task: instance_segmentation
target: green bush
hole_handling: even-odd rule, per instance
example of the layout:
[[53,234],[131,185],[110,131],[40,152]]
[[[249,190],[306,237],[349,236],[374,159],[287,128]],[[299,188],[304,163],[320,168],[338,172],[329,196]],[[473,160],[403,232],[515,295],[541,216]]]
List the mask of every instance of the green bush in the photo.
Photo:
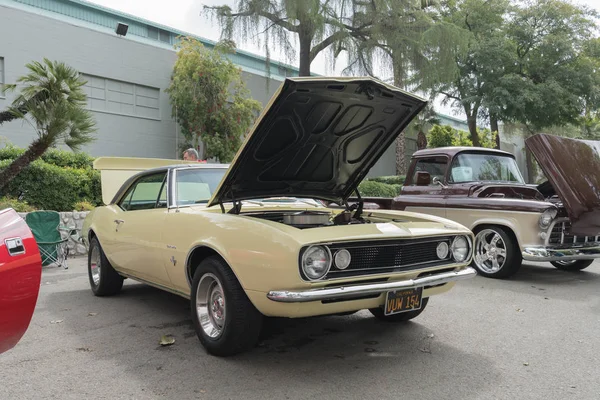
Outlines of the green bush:
[[11,208],[18,212],[28,212],[35,211],[35,208],[31,206],[25,201],[15,199],[8,197],[0,197],[0,210],[8,208]]
[[403,185],[405,180],[405,176],[400,175],[402,176],[384,176],[369,178],[365,180],[369,181],[378,182],[386,184],[395,185]]
[[90,211],[94,209],[95,207],[94,205],[87,201],[79,201],[81,202],[77,202],[74,207],[74,211]]
[[[61,167],[84,169],[89,168],[91,169],[94,158],[85,153],[72,153],[74,152],[55,149],[50,149],[44,153],[41,158],[44,162]],[[0,148],[0,161],[5,160],[13,160],[22,155],[26,150],[12,145],[8,145],[3,148]]]
[[[41,160],[36,160],[26,168],[8,185],[7,194],[13,197],[17,197],[23,193],[23,198],[31,205],[39,209],[45,209],[59,211],[72,211],[78,202],[87,201],[93,205],[101,204],[101,195],[99,172],[91,169],[81,169],[62,167],[50,164]],[[0,169],[7,167],[13,160],[2,160],[0,164]]]
[[379,182],[371,181],[366,180],[360,183],[358,188],[360,193],[362,197],[396,197],[399,193],[399,185],[392,185]]

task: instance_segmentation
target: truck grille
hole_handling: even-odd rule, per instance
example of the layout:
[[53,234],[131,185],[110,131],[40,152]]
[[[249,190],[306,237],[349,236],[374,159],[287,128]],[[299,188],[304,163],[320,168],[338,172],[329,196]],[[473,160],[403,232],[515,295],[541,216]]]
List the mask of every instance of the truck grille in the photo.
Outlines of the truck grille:
[[554,245],[562,245],[577,244],[594,243],[599,242],[600,236],[577,236],[571,234],[571,222],[569,221],[556,222],[551,231],[549,241],[548,243]]
[[436,250],[439,243],[444,242],[450,247],[452,237],[440,237],[436,238],[401,240],[371,241],[348,243],[337,243],[329,246],[333,257],[337,251],[343,248],[349,251],[351,256],[350,266],[343,270],[336,268],[334,263],[325,279],[348,277],[353,276],[405,271],[452,263],[450,251],[447,257],[442,260],[438,259]]

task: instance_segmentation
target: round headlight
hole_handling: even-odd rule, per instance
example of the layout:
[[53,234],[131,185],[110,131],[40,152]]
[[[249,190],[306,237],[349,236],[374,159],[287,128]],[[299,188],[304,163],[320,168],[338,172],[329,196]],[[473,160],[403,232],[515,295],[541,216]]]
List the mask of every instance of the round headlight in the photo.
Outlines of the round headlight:
[[309,279],[313,280],[317,280],[326,275],[330,268],[331,264],[331,255],[329,249],[323,246],[310,246],[304,253],[302,257],[302,270]]
[[449,247],[447,243],[445,242],[440,242],[437,247],[436,250],[437,257],[440,259],[445,259],[448,255],[449,251]]
[[351,260],[351,256],[349,251],[345,249],[341,249],[335,253],[334,260],[335,266],[339,269],[343,270],[347,268],[349,265]]
[[557,214],[557,210],[552,208],[545,210],[541,215],[539,220],[539,224],[540,228],[545,229],[547,229],[550,225],[552,221],[556,216]]
[[457,262],[461,262],[465,261],[469,254],[470,249],[469,248],[469,243],[468,239],[464,236],[458,236],[454,238],[454,239],[451,245],[451,250],[453,258]]

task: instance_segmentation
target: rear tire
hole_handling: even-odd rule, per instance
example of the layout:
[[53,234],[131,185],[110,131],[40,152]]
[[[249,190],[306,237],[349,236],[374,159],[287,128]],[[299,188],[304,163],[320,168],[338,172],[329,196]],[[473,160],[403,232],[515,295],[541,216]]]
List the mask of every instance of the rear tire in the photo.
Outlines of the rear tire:
[[95,296],[109,296],[117,294],[121,291],[123,284],[123,277],[120,276],[112,266],[106,257],[97,238],[95,237],[91,239],[88,254],[88,275],[91,288]]
[[252,304],[229,266],[219,257],[209,257],[201,262],[194,274],[190,299],[192,321],[198,337],[202,344],[210,354],[223,357],[237,354],[250,349],[257,344],[263,323],[263,316]]
[[522,256],[518,244],[511,234],[508,233],[507,229],[497,226],[483,226],[476,229],[476,233],[472,266],[477,270],[480,275],[487,277],[500,279],[507,278],[515,274],[520,268],[522,264]]
[[369,309],[373,316],[382,321],[389,322],[405,322],[415,318],[421,314],[425,309],[428,303],[429,298],[422,298],[421,304],[421,308],[418,310],[389,315],[384,315],[384,311],[382,307]]
[[592,264],[594,260],[575,260],[571,261],[552,261],[551,264],[558,269],[565,271],[579,271],[584,269],[588,267]]

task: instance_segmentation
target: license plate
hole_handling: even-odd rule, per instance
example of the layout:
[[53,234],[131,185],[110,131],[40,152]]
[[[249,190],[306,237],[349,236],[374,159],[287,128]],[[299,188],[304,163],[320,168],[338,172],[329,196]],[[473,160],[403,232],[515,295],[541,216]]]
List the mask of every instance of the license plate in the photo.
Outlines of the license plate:
[[413,289],[409,289],[387,292],[384,310],[384,315],[391,315],[410,311],[419,310],[421,306],[422,295],[423,287]]

